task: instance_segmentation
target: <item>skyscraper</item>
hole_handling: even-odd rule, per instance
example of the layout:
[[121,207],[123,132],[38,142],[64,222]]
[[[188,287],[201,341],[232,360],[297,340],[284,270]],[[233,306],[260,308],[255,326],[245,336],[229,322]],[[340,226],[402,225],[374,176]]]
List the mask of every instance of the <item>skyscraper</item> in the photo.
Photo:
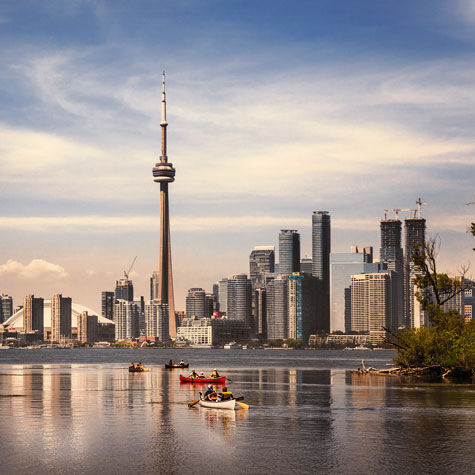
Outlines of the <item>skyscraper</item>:
[[68,297],[63,297],[60,293],[53,296],[51,303],[51,339],[58,342],[65,339],[71,339],[72,333],[71,323],[72,303],[72,299]]
[[163,71],[162,94],[162,119],[160,124],[161,128],[161,155],[160,160],[153,169],[154,182],[160,183],[160,234],[158,299],[159,303],[168,305],[169,315],[169,337],[176,338],[176,332],[175,307],[173,288],[172,263],[169,214],[168,184],[175,180],[175,170],[172,164],[168,162],[167,149],[167,134],[166,107],[165,80],[165,71]]
[[288,337],[288,285],[289,275],[279,275],[276,279],[268,283],[266,288],[267,316],[267,337],[269,340],[278,339],[284,339]]
[[132,281],[127,278],[123,278],[116,281],[115,294],[115,300],[119,300],[119,299],[123,300],[132,301],[134,300],[134,292],[133,285]]
[[267,304],[266,300],[267,292],[266,288],[258,288],[253,292],[255,305],[254,312],[255,310],[255,316],[256,332],[258,337],[263,339],[267,339]]
[[43,298],[35,298],[34,295],[27,295],[24,300],[24,332],[31,332],[36,331],[40,333],[44,333],[44,302]]
[[226,278],[222,278],[218,283],[218,295],[219,311],[223,313],[227,314],[227,305],[228,283],[228,279]]
[[301,259],[300,264],[300,271],[304,273],[312,275],[312,268],[313,264],[312,263],[312,259],[307,257],[305,257]]
[[0,323],[2,323],[8,319],[13,313],[13,300],[11,296],[4,294],[3,293],[0,297]]
[[392,293],[392,320],[389,324],[394,330],[404,323],[404,301],[403,268],[403,253],[401,245],[401,221],[398,219],[385,219],[380,222],[381,237],[380,260],[387,264],[387,269],[395,274],[391,277]]
[[159,278],[158,271],[153,271],[151,276],[150,279],[150,300],[154,300],[158,299],[158,286]]
[[192,316],[195,316],[199,318],[203,318],[207,317],[206,312],[206,295],[205,291],[201,288],[190,288],[188,292],[186,299],[186,317],[189,318]]
[[140,315],[140,308],[136,303],[124,300],[125,299],[118,299],[114,305],[114,320],[116,324],[115,327],[115,336],[116,340],[123,340],[131,338],[138,338],[140,334],[140,325],[139,321]]
[[249,257],[250,267],[250,278],[253,289],[261,287],[265,284],[265,274],[274,274],[275,258],[275,246],[255,246]]
[[329,213],[326,211],[314,211],[312,217],[312,275],[318,279],[317,294],[317,317],[318,327],[325,331],[330,331],[330,263],[331,241],[331,222]]
[[114,292],[110,291],[103,291],[101,295],[101,300],[102,316],[111,320],[113,319],[113,314],[115,298]]
[[147,337],[154,337],[160,341],[164,341],[168,339],[169,329],[168,331],[169,317],[168,308],[166,304],[161,304],[156,300],[154,301],[149,301],[145,306],[145,317],[146,333]]
[[236,274],[228,277],[227,286],[227,315],[229,319],[235,319],[243,321],[247,324],[251,324],[251,283],[246,274]]
[[300,234],[295,230],[281,230],[279,237],[279,274],[289,275],[295,272],[300,272]]
[[425,230],[426,220],[419,216],[419,218],[409,218],[405,219],[405,231],[404,254],[404,298],[405,324],[411,327],[415,327],[414,298],[414,278],[415,271],[412,259],[413,252],[416,245],[425,243]]
[[92,343],[96,341],[98,322],[98,316],[94,315],[89,315],[87,311],[83,311],[80,315],[77,316],[77,338],[80,343]]

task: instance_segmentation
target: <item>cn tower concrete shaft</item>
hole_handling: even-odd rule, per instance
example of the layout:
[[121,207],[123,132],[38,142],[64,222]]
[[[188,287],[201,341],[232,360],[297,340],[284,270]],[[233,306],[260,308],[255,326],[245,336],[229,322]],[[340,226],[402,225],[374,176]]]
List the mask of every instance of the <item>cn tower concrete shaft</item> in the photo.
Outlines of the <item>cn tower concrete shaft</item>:
[[176,329],[175,310],[173,286],[172,263],[170,233],[169,210],[168,184],[174,181],[175,173],[172,163],[168,163],[167,150],[167,136],[166,107],[165,84],[165,72],[163,72],[162,106],[161,135],[161,153],[160,162],[156,164],[153,170],[154,181],[160,184],[160,234],[158,298],[159,302],[163,304],[168,304],[169,312],[169,336],[176,339]]

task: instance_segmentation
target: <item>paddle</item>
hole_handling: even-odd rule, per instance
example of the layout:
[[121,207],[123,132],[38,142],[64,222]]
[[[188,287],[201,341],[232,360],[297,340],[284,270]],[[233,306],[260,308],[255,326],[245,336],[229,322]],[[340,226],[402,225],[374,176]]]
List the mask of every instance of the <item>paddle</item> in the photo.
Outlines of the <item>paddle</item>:
[[249,410],[249,405],[245,404],[246,403],[238,402],[237,400],[236,404],[241,407],[241,408],[245,410]]
[[189,403],[188,402],[188,406],[191,408],[192,407],[199,402],[199,398],[198,400],[193,401]]
[[225,378],[226,380],[230,382],[232,382],[232,380],[230,378],[226,377]]

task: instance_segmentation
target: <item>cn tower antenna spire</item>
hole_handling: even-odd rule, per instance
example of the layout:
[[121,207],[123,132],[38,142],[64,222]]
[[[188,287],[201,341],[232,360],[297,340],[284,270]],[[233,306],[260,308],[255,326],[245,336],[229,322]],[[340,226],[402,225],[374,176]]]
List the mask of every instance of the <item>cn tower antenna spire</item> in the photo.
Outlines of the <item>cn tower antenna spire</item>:
[[160,161],[166,163],[168,159],[167,154],[167,126],[168,124],[166,120],[166,103],[165,80],[165,70],[163,70],[162,75],[163,75],[162,82],[162,115],[160,124],[162,132],[161,135],[161,154]]

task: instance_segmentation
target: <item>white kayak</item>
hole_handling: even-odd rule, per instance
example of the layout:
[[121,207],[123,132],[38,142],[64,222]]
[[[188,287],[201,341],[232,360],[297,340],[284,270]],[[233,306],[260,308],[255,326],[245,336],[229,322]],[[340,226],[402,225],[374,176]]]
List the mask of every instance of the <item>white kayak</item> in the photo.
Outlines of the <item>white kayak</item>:
[[235,407],[236,401],[235,399],[231,399],[222,401],[212,401],[208,400],[200,399],[199,404],[203,407],[221,409],[228,409],[233,410]]

